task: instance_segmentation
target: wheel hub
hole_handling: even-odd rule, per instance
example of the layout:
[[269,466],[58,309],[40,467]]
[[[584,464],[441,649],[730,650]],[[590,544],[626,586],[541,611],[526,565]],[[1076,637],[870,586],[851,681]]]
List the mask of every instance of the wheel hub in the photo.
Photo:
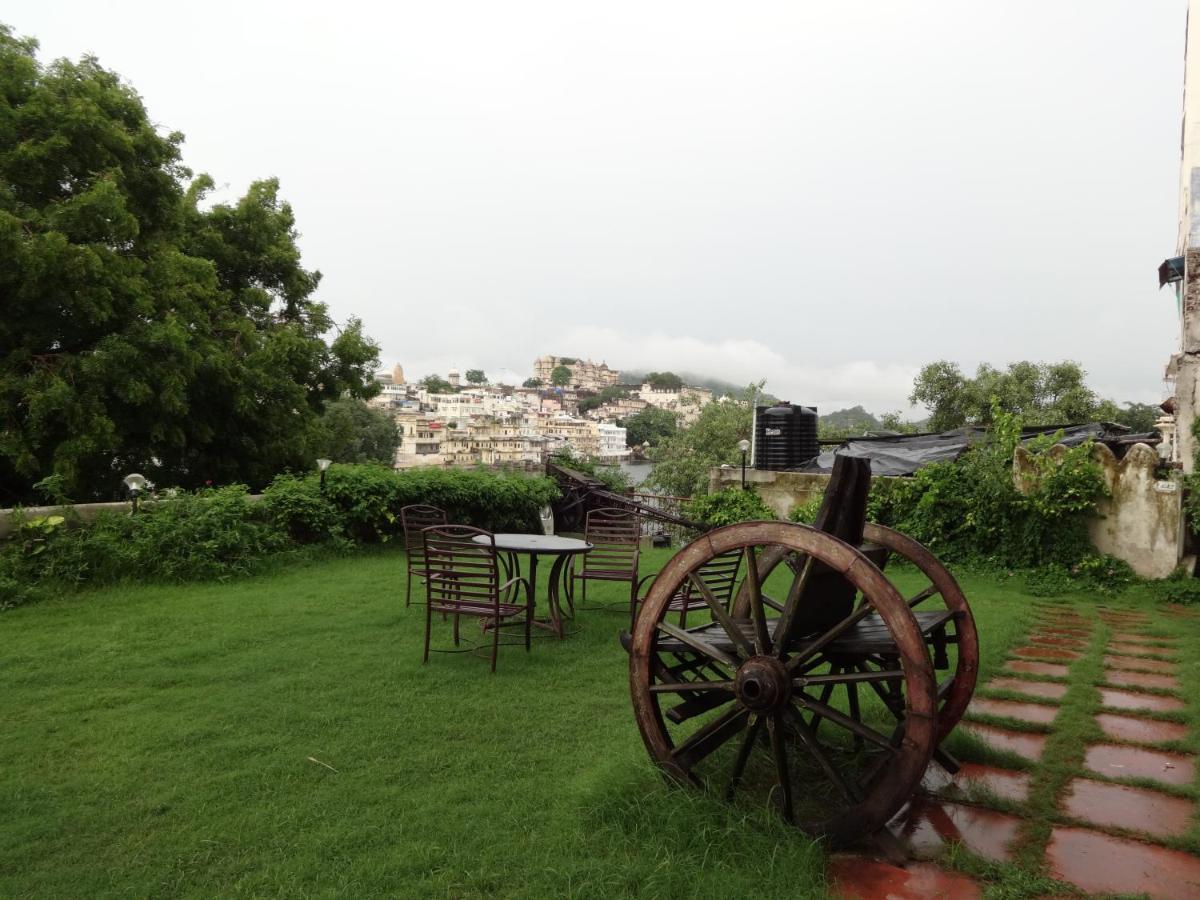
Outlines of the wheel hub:
[[788,701],[791,691],[791,681],[783,664],[777,658],[765,656],[756,656],[746,661],[739,669],[735,678],[735,694],[745,707],[757,712],[782,708]]

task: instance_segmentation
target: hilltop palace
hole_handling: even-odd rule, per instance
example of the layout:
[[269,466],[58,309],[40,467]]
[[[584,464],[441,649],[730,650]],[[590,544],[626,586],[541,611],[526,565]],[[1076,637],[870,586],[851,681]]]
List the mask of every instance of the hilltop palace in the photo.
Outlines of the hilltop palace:
[[[397,469],[425,465],[540,467],[551,453],[566,452],[574,456],[617,462],[631,455],[621,421],[651,406],[674,412],[682,425],[694,421],[702,407],[714,399],[711,390],[700,388],[663,389],[646,384],[622,386],[619,372],[606,364],[566,357],[544,356],[535,360],[529,387],[500,384],[466,384],[457,368],[449,371],[444,379],[452,388],[447,392],[430,392],[420,383],[408,383],[401,365],[375,375],[382,392],[369,402],[393,416],[401,438],[395,461]],[[553,386],[555,369],[565,366],[571,373],[566,385]]]

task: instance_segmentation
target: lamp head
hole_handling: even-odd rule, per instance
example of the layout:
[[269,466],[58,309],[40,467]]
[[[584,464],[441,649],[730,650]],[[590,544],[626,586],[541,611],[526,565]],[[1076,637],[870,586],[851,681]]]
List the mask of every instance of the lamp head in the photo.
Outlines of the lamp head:
[[322,458],[316,460],[318,468],[320,472],[325,472],[331,464],[331,459]]
[[146,490],[148,482],[144,475],[133,473],[124,477],[123,482],[131,494],[137,495]]
[[746,453],[750,448],[750,441],[746,439],[743,439],[738,442],[738,447],[741,452]]

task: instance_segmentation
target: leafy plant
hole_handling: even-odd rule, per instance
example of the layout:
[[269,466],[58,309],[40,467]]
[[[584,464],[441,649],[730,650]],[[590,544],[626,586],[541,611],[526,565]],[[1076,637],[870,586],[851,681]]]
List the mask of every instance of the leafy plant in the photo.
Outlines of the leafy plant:
[[746,521],[763,520],[774,520],[776,516],[755,491],[730,488],[713,494],[698,496],[686,505],[685,514],[688,518],[715,527]]
[[810,525],[814,523],[823,501],[823,497],[818,496],[806,503],[794,506],[790,512],[788,517],[790,521]]

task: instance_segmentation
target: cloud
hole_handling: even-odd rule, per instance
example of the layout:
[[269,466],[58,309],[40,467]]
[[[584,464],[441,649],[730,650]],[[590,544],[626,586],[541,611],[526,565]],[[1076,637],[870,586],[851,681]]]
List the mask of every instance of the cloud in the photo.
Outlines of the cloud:
[[908,396],[920,365],[878,363],[870,360],[854,360],[826,367],[795,363],[763,341],[747,338],[730,338],[713,341],[690,336],[674,336],[661,333],[630,333],[607,327],[581,327],[566,332],[556,353],[577,354],[621,368],[683,371],[744,384],[766,379],[768,391],[780,397],[829,411],[861,404],[872,412],[909,411]]

